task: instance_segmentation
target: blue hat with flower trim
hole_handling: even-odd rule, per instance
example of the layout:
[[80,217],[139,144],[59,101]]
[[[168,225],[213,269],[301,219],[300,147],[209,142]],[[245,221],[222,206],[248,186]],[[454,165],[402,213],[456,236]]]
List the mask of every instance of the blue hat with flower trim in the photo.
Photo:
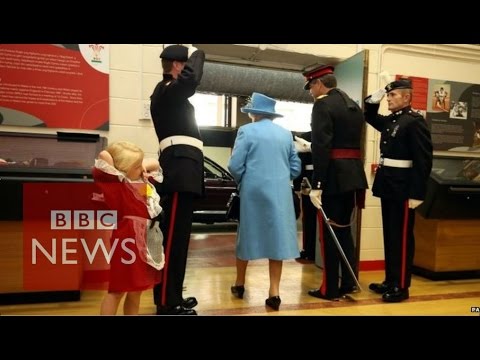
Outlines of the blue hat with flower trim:
[[275,112],[275,106],[276,102],[274,99],[260,93],[254,92],[249,103],[245,106],[241,108],[241,113],[250,113],[260,115],[268,115],[274,117],[282,117],[284,116]]

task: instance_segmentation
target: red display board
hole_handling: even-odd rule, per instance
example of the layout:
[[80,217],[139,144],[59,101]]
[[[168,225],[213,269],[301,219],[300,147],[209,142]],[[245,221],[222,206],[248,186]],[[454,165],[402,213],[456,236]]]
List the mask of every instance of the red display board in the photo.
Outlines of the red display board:
[[108,130],[109,124],[109,46],[105,44],[0,44],[0,124],[16,126],[38,126],[52,128],[85,129]]

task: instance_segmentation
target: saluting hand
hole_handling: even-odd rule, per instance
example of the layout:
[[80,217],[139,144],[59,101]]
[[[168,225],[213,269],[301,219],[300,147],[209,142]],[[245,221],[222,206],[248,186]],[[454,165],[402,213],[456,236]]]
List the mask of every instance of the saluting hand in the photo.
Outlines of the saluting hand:
[[190,57],[194,52],[198,50],[198,48],[197,48],[192,45],[186,47],[188,47],[188,58],[190,58]]
[[366,100],[365,100],[367,103],[376,104],[380,103],[386,93],[386,89],[382,88],[374,92],[373,94],[366,98]]

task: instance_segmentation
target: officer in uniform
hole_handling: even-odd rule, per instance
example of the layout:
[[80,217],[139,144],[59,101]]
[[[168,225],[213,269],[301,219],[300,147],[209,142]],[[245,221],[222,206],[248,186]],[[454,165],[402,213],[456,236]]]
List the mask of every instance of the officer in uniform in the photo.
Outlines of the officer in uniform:
[[165,265],[163,271],[162,283],[154,287],[154,299],[157,306],[157,315],[196,315],[196,311],[192,309],[198,303],[194,297],[183,299],[182,294],[193,215],[193,202],[195,197],[203,195],[204,190],[203,173],[203,145],[194,114],[194,108],[188,100],[195,92],[202,78],[205,55],[203,51],[179,45],[173,45],[165,48],[161,54],[163,73],[163,80],[157,84],[151,97],[151,113],[155,129],[159,142],[160,154],[159,161],[163,171],[164,179],[158,188],[164,213],[162,228],[164,236]]
[[[358,104],[342,91],[336,87],[337,83],[332,66],[323,65],[303,74],[306,79],[305,90],[309,90],[315,101],[313,106],[311,123],[312,133],[312,141],[311,145],[306,141],[297,137],[296,142],[302,144],[307,148],[311,148],[313,163],[312,190],[310,192],[310,198],[313,205],[319,209],[323,202],[323,208],[328,217],[341,246],[352,268],[355,269],[354,252],[354,245],[351,232],[352,213],[355,207],[363,207],[365,191],[368,186],[361,157],[360,147],[363,122],[363,114]],[[309,295],[319,298],[330,300],[338,300],[339,296],[357,291],[354,281],[346,265],[340,259],[340,255],[330,234],[324,225],[320,215],[319,227],[320,241],[324,261],[323,282],[319,289],[308,291]],[[342,269],[342,277],[339,285],[339,265]]]
[[[315,261],[316,230],[317,218],[317,210],[310,200],[309,195],[310,189],[303,179],[306,178],[311,182],[313,171],[313,165],[311,152],[300,152],[298,154],[301,160],[302,166],[302,173],[293,182],[295,192],[301,196],[302,218],[302,233],[303,249],[300,253],[300,259],[304,260]],[[299,137],[307,141],[311,142],[311,131],[299,135]]]
[[[369,285],[370,290],[383,295],[383,300],[387,302],[399,302],[409,298],[409,289],[411,282],[411,269],[413,264],[414,250],[414,222],[415,218],[414,209],[421,204],[426,192],[426,186],[432,167],[432,145],[430,132],[425,120],[422,115],[411,109],[412,91],[411,81],[407,79],[402,79],[389,83],[385,88],[379,90],[365,99],[365,120],[381,133],[380,154],[380,163],[377,170],[372,190],[374,196],[381,198],[385,259],[385,280],[381,283],[373,283]],[[392,113],[388,116],[378,115],[379,104],[385,93],[387,94],[388,108]]]

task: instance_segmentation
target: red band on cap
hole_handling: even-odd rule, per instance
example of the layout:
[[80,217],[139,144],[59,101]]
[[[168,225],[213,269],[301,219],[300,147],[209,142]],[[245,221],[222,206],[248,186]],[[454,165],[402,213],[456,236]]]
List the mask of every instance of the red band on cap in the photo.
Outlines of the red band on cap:
[[309,81],[313,79],[318,78],[327,74],[331,74],[334,72],[334,68],[330,66],[327,66],[314,71],[305,75],[306,80]]

